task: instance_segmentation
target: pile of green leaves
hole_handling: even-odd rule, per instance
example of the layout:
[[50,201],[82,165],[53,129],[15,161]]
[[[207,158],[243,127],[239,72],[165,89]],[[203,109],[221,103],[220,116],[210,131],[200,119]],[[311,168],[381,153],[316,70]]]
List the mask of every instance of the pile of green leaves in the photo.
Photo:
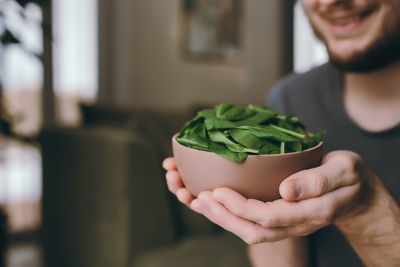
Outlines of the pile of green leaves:
[[222,103],[213,109],[207,109],[199,111],[194,119],[186,123],[176,139],[182,145],[195,149],[212,152],[236,162],[241,162],[245,160],[248,155],[275,154],[280,154],[301,151],[316,146],[322,139],[325,129],[313,135],[306,132],[303,124],[295,116],[283,116],[276,111],[267,107],[251,105],[244,107],[234,105],[226,103]]

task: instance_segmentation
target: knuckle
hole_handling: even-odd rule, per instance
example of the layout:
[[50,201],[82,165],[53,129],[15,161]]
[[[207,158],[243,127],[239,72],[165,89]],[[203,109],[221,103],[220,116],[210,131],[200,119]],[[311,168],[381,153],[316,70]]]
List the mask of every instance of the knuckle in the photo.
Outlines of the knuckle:
[[168,171],[165,176],[166,176],[167,181],[171,183],[177,183],[177,182],[179,179],[179,174],[175,171]]
[[314,172],[311,179],[313,183],[311,191],[312,194],[316,195],[320,195],[328,191],[329,189],[329,182],[326,175],[320,172]]
[[342,167],[348,170],[354,170],[356,165],[357,165],[358,160],[351,154],[346,154],[348,153],[340,155],[339,159]]
[[329,216],[323,215],[321,217],[315,220],[314,219],[313,225],[317,227],[318,228],[320,228],[331,224],[332,222],[332,216],[328,215]]
[[279,218],[268,217],[266,218],[262,218],[261,223],[261,225],[265,228],[271,228],[279,226],[283,225],[282,224],[282,220]]
[[295,237],[299,237],[306,236],[309,234],[311,227],[310,229],[310,225],[295,225],[297,226],[293,226],[293,229],[292,227],[290,235]]
[[167,173],[166,171],[165,177],[167,181],[170,181],[171,179],[171,173],[169,170]]
[[322,201],[322,205],[317,209],[315,218],[317,218],[314,221],[314,225],[319,226],[325,226],[331,224],[333,221],[335,210],[332,202],[330,201],[324,200],[326,201]]
[[250,214],[253,214],[254,212],[254,201],[256,201],[252,199],[248,199],[243,202],[242,202],[237,205],[232,205],[230,208],[231,212],[236,215],[240,217],[246,217]]
[[233,207],[233,212],[237,215],[241,217],[245,217],[249,214],[253,213],[253,209],[254,201],[253,199],[248,199],[242,204],[244,205],[240,205]]
[[351,168],[356,164],[357,160],[354,156],[353,154],[349,153],[345,153],[338,155],[338,159],[344,167]]
[[339,153],[335,156],[337,161],[341,164],[340,165],[344,171],[347,175],[353,178],[356,177],[356,179],[359,175],[358,176],[359,171],[358,171],[362,161],[361,157],[357,154],[353,152],[347,151],[346,151],[342,153]]
[[208,195],[208,191],[202,191],[204,192],[200,192],[198,195],[198,198],[202,200],[207,200],[209,196]]
[[198,198],[201,199],[206,195],[204,193],[206,192],[201,192],[198,194]]
[[239,217],[240,217],[244,218],[246,215],[246,211],[242,209],[241,209],[238,207],[231,207],[230,211],[235,215]]
[[239,205],[235,205],[231,207],[231,212],[237,216],[242,217],[246,217],[246,216],[251,209],[249,203],[248,199],[244,204]]
[[343,160],[342,159],[343,177],[347,178],[346,179],[348,184],[356,183],[360,181],[360,174],[359,170],[360,162],[356,159],[348,157],[347,159]]

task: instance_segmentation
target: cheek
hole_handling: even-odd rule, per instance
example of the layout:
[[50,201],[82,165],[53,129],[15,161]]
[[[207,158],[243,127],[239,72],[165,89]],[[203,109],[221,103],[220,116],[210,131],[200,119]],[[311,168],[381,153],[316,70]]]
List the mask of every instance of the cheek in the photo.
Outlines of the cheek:
[[319,16],[319,11],[320,7],[319,2],[321,0],[302,0],[302,6],[304,10],[304,11],[311,23],[314,28],[320,28],[322,22]]
[[301,3],[304,9],[307,11],[311,10],[317,7],[317,4],[318,0],[301,0]]
[[392,6],[387,6],[385,7],[386,11],[384,15],[383,16],[383,27],[387,32],[391,32],[395,34],[399,34],[400,32],[400,1],[395,4],[390,5]]

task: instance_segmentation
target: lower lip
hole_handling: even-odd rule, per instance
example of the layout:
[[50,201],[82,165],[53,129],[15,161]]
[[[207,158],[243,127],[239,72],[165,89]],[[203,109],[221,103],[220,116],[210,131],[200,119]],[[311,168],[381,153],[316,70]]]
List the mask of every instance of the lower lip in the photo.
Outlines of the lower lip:
[[337,37],[346,37],[354,34],[357,33],[369,18],[370,18],[371,14],[368,15],[363,17],[355,21],[351,22],[350,23],[341,25],[337,24],[329,23],[330,24],[331,32]]

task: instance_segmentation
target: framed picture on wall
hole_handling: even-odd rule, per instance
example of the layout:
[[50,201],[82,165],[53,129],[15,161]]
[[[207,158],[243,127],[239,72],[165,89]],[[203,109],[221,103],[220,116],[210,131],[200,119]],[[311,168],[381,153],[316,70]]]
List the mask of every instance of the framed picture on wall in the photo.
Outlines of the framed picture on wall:
[[181,50],[183,57],[187,60],[234,64],[240,63],[242,56],[242,38],[243,0],[181,0],[183,12],[181,30]]

